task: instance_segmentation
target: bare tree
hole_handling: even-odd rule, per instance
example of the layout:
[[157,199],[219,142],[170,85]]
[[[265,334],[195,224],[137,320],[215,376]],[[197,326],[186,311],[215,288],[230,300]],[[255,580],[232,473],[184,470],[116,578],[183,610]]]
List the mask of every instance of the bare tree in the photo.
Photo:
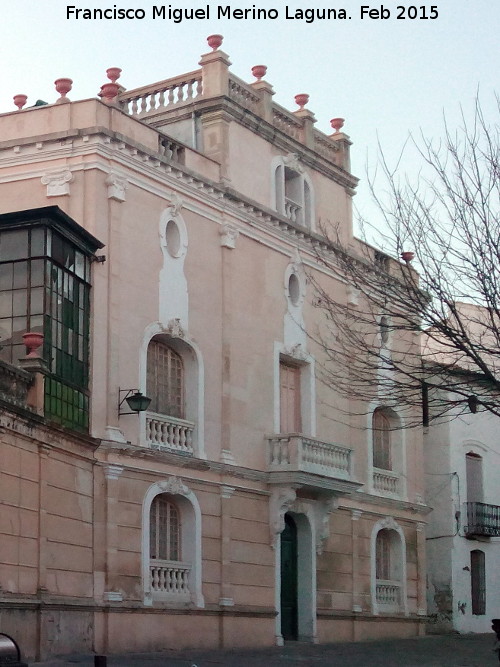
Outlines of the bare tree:
[[324,380],[360,406],[380,397],[410,408],[431,402],[431,415],[440,416],[459,406],[465,410],[485,409],[500,416],[500,128],[498,122],[488,124],[477,102],[473,121],[453,133],[445,122],[443,139],[437,144],[423,136],[409,139],[418,150],[421,166],[416,182],[398,176],[398,170],[391,170],[382,156],[380,164],[385,187],[381,190],[377,179],[370,184],[382,221],[374,236],[383,253],[367,243],[354,240],[347,244],[330,237],[328,246],[319,244],[318,255],[326,269],[347,279],[346,291],[341,297],[326,290],[316,281],[317,305],[325,311],[325,325],[316,338],[326,354],[327,361],[322,370]]

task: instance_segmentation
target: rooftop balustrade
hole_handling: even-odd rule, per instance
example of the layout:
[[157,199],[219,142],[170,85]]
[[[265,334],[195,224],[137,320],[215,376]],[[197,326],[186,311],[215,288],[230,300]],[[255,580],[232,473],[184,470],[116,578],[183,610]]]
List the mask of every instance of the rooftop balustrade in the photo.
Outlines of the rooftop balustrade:
[[314,114],[304,107],[308,100],[308,95],[296,95],[296,102],[300,107],[295,111],[290,111],[272,101],[273,90],[270,84],[263,80],[261,69],[265,71],[265,67],[261,66],[253,68],[253,74],[257,80],[251,83],[247,83],[229,71],[230,62],[226,54],[215,48],[213,51],[203,55],[200,61],[200,69],[134,89],[122,91],[118,96],[117,103],[125,113],[164,129],[172,122],[176,122],[183,111],[190,104],[201,104],[211,99],[226,100],[223,104],[236,105],[266,121],[280,133],[314,151],[325,160],[343,168],[348,168],[348,155],[350,142],[346,136],[339,131],[343,123],[343,119],[332,119],[333,134],[328,135],[314,128]]
[[29,387],[32,382],[32,375],[28,372],[0,360],[0,399],[6,402],[19,407],[28,408],[27,401]]

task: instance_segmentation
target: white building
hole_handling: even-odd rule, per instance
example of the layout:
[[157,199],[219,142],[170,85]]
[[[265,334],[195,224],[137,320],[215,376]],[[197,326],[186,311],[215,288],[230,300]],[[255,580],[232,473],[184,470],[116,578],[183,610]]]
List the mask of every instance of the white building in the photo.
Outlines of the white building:
[[457,405],[455,415],[427,428],[424,437],[424,454],[427,489],[426,500],[433,510],[428,519],[427,541],[428,567],[428,611],[431,618],[430,631],[490,632],[491,618],[500,616],[499,574],[500,566],[500,488],[498,474],[500,460],[499,419],[479,406],[476,414],[462,407]]

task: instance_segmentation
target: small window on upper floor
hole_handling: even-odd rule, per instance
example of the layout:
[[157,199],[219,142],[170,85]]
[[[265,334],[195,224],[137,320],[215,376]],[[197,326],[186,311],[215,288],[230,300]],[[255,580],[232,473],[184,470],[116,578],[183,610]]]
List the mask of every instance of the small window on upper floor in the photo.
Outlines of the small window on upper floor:
[[280,162],[274,169],[273,174],[275,202],[275,209],[292,222],[311,229],[313,225],[313,203],[312,186],[308,177],[296,158],[282,158]]

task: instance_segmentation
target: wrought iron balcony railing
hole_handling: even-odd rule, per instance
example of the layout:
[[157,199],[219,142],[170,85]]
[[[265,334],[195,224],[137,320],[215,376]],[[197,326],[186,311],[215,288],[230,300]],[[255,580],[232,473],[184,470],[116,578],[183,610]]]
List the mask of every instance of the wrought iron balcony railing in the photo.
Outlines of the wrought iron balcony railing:
[[500,537],[500,506],[493,505],[479,502],[466,502],[467,522],[464,529],[467,536]]

